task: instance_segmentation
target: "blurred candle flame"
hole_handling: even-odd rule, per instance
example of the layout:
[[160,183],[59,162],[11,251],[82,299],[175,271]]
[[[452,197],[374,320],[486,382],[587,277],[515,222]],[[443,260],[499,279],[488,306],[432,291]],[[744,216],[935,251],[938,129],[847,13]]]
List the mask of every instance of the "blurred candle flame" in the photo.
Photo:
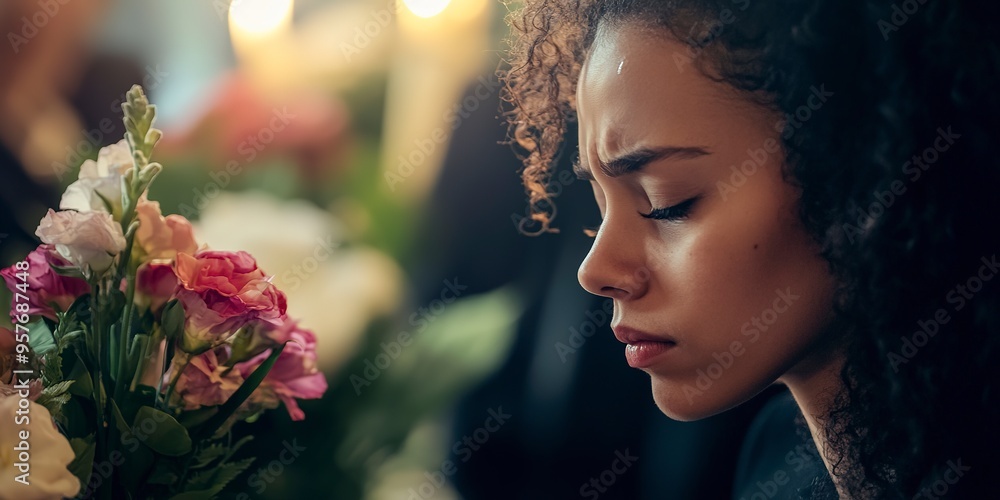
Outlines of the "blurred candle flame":
[[286,76],[291,73],[292,64],[288,55],[289,49],[288,42],[292,32],[292,16],[294,8],[294,0],[232,0],[229,10],[229,23],[232,45],[242,70],[258,90],[265,92],[274,92],[286,83]]
[[231,30],[236,37],[239,32],[251,36],[255,35],[263,37],[280,30],[290,24],[293,8],[293,0],[232,0],[229,11],[229,22]]
[[439,14],[449,5],[450,0],[403,0],[403,2],[410,11],[415,15],[422,18],[429,18]]

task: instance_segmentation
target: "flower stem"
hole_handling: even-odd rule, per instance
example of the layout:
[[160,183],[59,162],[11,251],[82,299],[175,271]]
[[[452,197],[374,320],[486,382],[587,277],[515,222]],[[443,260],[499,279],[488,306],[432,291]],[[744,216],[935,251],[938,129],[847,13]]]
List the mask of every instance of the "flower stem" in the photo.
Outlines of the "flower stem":
[[[175,367],[179,365],[181,367],[172,373],[165,398],[165,404],[169,405],[170,399],[182,373],[187,367],[193,358],[189,353],[180,350],[172,361]],[[178,363],[178,356],[182,357],[181,363]]]
[[125,298],[125,303],[123,308],[122,319],[119,338],[118,367],[115,389],[115,398],[119,399],[122,395],[126,375],[126,366],[128,363],[129,340],[131,339],[131,330],[132,316],[134,308],[135,282],[135,277],[128,273],[125,278],[127,283]]

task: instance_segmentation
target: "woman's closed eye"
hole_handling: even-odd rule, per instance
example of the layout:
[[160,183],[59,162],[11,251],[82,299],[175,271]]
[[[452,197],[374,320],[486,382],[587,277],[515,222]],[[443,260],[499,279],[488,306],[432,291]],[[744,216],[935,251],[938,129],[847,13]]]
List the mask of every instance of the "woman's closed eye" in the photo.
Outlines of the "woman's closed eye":
[[[654,208],[648,213],[639,213],[642,217],[650,219],[670,221],[674,222],[683,220],[688,218],[693,207],[700,197],[696,196],[672,206],[661,208]],[[595,237],[600,227],[600,223],[597,226],[585,227],[583,231],[585,235],[592,238]]]
[[696,196],[672,206],[661,208],[654,208],[648,213],[639,213],[643,217],[651,219],[671,221],[677,221],[685,219],[689,216],[694,205],[700,198]]

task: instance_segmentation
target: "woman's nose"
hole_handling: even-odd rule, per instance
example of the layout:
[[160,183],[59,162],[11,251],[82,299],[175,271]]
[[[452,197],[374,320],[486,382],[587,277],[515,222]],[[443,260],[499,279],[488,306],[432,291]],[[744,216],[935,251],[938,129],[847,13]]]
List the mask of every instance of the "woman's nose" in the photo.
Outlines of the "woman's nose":
[[608,216],[599,230],[592,247],[578,270],[578,280],[583,288],[593,294],[619,300],[635,300],[645,293],[650,272],[646,268],[643,253],[644,245],[637,231],[631,231]]

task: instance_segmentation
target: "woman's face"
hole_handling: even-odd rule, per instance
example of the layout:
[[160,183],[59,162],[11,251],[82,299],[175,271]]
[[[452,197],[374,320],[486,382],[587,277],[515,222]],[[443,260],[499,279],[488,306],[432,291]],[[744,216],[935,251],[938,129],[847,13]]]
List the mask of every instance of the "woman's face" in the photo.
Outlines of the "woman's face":
[[698,70],[689,47],[637,27],[601,28],[581,73],[577,91],[580,155],[579,175],[591,181],[603,219],[592,248],[579,269],[579,281],[589,292],[614,299],[615,336],[624,341],[628,363],[650,374],[655,402],[666,415],[681,421],[715,415],[748,399],[777,380],[806,379],[823,366],[830,353],[823,330],[829,321],[834,282],[823,259],[797,217],[798,191],[781,178],[784,155],[780,149],[780,116],[748,101],[726,84],[713,82]]

